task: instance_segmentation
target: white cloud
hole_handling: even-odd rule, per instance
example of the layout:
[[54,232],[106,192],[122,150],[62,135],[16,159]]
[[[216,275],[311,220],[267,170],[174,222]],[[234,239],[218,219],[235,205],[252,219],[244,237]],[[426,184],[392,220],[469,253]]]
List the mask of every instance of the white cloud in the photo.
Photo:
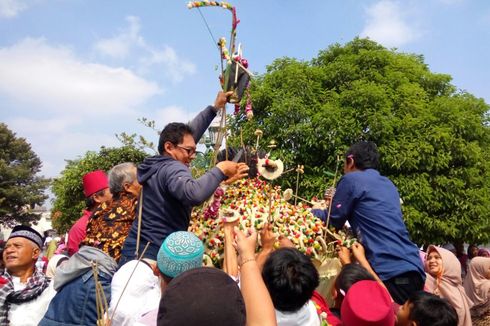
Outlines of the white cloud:
[[140,33],[141,29],[139,18],[134,16],[128,16],[126,19],[128,26],[117,35],[113,37],[97,41],[94,47],[96,51],[103,55],[122,60],[127,58],[132,55],[138,56],[141,65],[140,69],[145,72],[150,70],[154,66],[160,66],[164,68],[163,73],[167,75],[172,82],[179,82],[183,80],[184,76],[195,74],[196,68],[194,64],[186,60],[179,57],[174,49],[167,45],[162,48],[155,47],[148,44]]
[[27,8],[27,6],[23,1],[17,0],[0,0],[0,17],[7,18],[11,18],[17,16],[19,13]]
[[120,32],[120,34],[115,36],[111,38],[103,39],[99,40],[95,45],[95,49],[101,53],[108,56],[117,58],[122,59],[128,56],[131,49],[133,47],[136,45],[141,46],[145,46],[143,38],[139,34],[141,28],[140,26],[139,17],[129,16],[126,19],[129,25],[127,29]]
[[171,122],[181,122],[186,123],[190,121],[194,117],[196,113],[187,111],[183,108],[178,106],[166,106],[168,107],[161,108],[154,111],[154,114],[152,114],[152,119],[155,120],[157,129],[160,130],[167,124]]
[[79,156],[83,156],[86,151],[91,150],[97,150],[102,146],[118,146],[120,144],[114,135],[104,131],[102,127],[101,131],[91,132],[84,132],[76,131],[75,128],[81,121],[80,120],[66,117],[57,117],[55,118],[41,119],[21,118],[17,118],[7,121],[8,127],[16,133],[18,137],[24,137],[32,146],[33,151],[39,156],[43,164],[40,174],[50,177],[57,176],[64,168],[66,164],[65,159],[75,159]]
[[148,69],[154,65],[163,65],[165,69],[164,73],[168,75],[173,82],[178,82],[182,81],[185,75],[190,75],[194,74],[196,70],[195,65],[189,62],[180,59],[174,49],[166,45],[163,50],[158,51],[154,50],[149,51],[149,55],[141,59],[142,64],[144,69]]
[[21,137],[25,137],[43,162],[42,174],[50,177],[57,176],[66,164],[65,159],[74,159],[90,150],[99,150],[101,146],[120,146],[119,142],[114,135],[116,129],[131,131],[135,124],[139,109],[145,107],[151,98],[162,92],[156,83],[149,81],[138,76],[127,68],[115,68],[83,60],[76,56],[72,50],[65,46],[52,46],[43,39],[32,39],[28,38],[8,47],[0,48],[0,100],[8,104],[8,109],[1,107],[0,112],[5,113],[4,119],[9,127]]
[[361,37],[368,37],[388,47],[397,47],[411,42],[419,38],[421,33],[417,29],[417,28],[408,22],[407,12],[406,8],[401,7],[400,3],[389,0],[381,0],[370,7],[366,9],[367,17],[367,21],[366,25],[360,34]]
[[5,95],[17,102],[34,106],[40,109],[67,114],[87,115],[94,114],[101,115],[119,112],[128,112],[162,90],[155,84],[139,77],[129,70],[124,68],[115,68],[95,63],[84,62],[75,56],[69,48],[61,46],[50,46],[44,39],[33,39],[27,38],[9,47],[0,48],[0,95]]

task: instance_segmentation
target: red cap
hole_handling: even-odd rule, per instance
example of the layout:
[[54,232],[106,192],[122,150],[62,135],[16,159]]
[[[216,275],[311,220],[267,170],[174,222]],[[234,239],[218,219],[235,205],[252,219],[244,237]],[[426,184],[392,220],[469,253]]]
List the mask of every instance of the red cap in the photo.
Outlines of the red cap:
[[390,296],[387,290],[375,281],[366,280],[357,282],[348,290],[341,307],[341,313],[342,321],[345,326],[391,326],[395,325],[395,315],[393,310]]
[[108,178],[105,172],[101,170],[96,170],[88,173],[83,176],[83,183],[84,193],[85,197],[88,197],[95,193],[108,187]]

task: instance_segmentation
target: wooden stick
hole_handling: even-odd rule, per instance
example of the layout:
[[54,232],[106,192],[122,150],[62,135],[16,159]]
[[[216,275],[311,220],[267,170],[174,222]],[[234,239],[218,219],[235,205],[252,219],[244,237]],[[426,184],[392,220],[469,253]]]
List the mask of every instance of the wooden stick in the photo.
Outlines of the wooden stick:
[[[303,198],[294,194],[292,194],[292,196],[300,200],[310,204],[313,205],[317,204],[315,203],[314,203]],[[296,201],[295,204],[296,206]]]
[[295,195],[295,199],[294,204],[296,207],[297,203],[298,194],[299,186],[299,178],[300,174],[299,169],[298,167],[297,172],[296,184]]
[[272,186],[271,184],[271,188],[269,192],[269,215],[268,222],[271,223],[273,222],[272,217],[272,193],[273,191]]
[[101,306],[101,300],[98,285],[98,276],[97,265],[96,263],[92,261],[91,264],[94,280],[95,287],[96,303],[97,320],[97,324],[99,324],[100,323],[102,311]]
[[[329,206],[328,207],[328,211],[326,223],[326,228],[328,231],[329,220],[330,222],[331,209],[333,202],[333,196],[330,200]],[[337,155],[336,166],[336,168],[333,181],[333,187],[335,187],[336,180],[337,176],[339,163],[340,159],[339,155]]]

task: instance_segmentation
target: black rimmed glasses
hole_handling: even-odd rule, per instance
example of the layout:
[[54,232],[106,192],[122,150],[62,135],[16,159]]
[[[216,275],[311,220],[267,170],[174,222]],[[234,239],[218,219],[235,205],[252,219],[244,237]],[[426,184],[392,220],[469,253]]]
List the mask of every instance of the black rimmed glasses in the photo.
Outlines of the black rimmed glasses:
[[187,155],[190,157],[194,155],[195,153],[196,155],[196,150],[195,148],[191,148],[180,145],[177,145],[177,147],[182,149],[186,151]]

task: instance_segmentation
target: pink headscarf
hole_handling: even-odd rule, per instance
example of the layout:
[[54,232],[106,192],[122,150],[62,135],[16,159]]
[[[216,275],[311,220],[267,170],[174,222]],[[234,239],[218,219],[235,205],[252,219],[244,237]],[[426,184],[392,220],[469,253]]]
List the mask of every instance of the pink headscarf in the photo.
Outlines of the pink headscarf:
[[431,245],[427,250],[427,256],[434,251],[438,252],[442,259],[442,273],[434,276],[430,275],[428,271],[428,261],[425,265],[426,274],[427,276],[425,286],[428,291],[441,297],[447,299],[456,310],[459,319],[458,326],[470,326],[472,325],[470,313],[470,309],[473,305],[472,301],[468,298],[462,285],[461,272],[461,265],[456,256],[451,252],[443,248],[437,247]]
[[468,273],[466,276],[464,284],[464,288],[468,297],[474,302],[474,306],[472,310],[473,314],[478,316],[490,310],[490,280],[485,277],[485,274],[490,270],[490,258],[486,257],[474,257],[471,262]]
[[482,248],[478,250],[478,254],[476,255],[483,257],[490,257],[490,251],[484,248]]

